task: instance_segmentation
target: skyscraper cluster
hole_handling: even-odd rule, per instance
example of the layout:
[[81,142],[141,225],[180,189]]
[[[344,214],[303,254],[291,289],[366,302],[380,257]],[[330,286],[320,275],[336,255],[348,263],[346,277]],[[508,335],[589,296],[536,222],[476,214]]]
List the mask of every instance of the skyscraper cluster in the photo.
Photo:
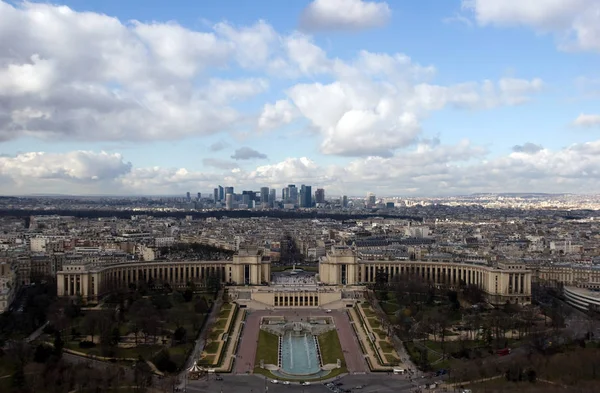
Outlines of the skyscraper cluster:
[[[220,185],[213,190],[213,199],[216,204],[224,204],[227,209],[240,208],[271,208],[279,206],[277,199],[277,191],[268,187],[261,187],[259,191],[245,190],[237,194],[235,192],[234,187],[224,187]],[[299,189],[293,183],[282,189],[280,203],[285,207],[289,208],[293,207],[308,208],[313,207],[314,203],[325,203],[325,192],[323,188],[318,189],[313,199],[312,187],[308,185],[302,185]]]

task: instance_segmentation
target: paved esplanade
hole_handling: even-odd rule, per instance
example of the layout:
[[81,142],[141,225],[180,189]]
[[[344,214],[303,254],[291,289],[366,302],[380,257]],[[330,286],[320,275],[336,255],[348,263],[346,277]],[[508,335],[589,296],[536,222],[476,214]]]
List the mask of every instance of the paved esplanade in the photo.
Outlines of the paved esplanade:
[[338,335],[349,373],[352,373],[368,371],[360,346],[350,324],[348,317],[344,312],[335,310],[328,314],[324,310],[314,309],[299,309],[297,310],[279,310],[275,311],[265,310],[250,311],[246,320],[237,355],[234,369],[237,374],[252,372],[255,366],[255,361],[260,321],[263,316],[283,316],[290,321],[306,321],[307,317],[328,316],[332,316],[335,322]]

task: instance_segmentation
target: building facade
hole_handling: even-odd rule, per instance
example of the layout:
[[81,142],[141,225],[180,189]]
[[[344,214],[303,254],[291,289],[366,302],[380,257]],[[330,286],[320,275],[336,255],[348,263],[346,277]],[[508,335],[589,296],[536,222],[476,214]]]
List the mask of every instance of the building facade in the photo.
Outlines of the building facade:
[[398,276],[414,276],[435,284],[457,287],[464,285],[476,285],[482,289],[489,301],[495,304],[500,304],[508,302],[526,304],[531,302],[531,284],[532,272],[520,264],[500,263],[496,266],[466,263],[459,261],[444,260],[430,261],[399,259],[377,260],[360,259],[354,250],[348,247],[335,246],[319,261],[319,280],[324,285],[360,285],[375,283],[377,274],[384,273],[389,282]]
[[251,250],[240,250],[231,261],[224,260],[214,261],[161,261],[122,263],[106,266],[100,266],[94,267],[88,264],[65,264],[62,270],[57,273],[57,295],[65,297],[76,296],[81,296],[88,301],[94,301],[106,294],[119,288],[127,288],[132,284],[153,281],[157,283],[168,283],[173,287],[184,287],[189,282],[202,283],[211,276],[217,276],[222,283],[228,283],[240,285],[259,285],[270,282],[270,260],[263,256],[262,250],[253,249]]

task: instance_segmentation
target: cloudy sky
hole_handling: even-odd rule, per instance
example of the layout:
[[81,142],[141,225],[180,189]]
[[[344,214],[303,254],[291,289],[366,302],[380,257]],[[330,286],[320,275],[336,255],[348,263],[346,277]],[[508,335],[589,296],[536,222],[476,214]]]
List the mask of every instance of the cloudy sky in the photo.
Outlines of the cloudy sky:
[[477,192],[600,192],[600,3],[596,0],[446,0],[391,1],[331,0],[298,1],[180,0],[66,0],[58,4],[0,1],[0,194],[40,193],[134,195],[209,192],[218,184],[244,190],[304,183],[325,188],[327,194],[398,196],[456,195]]

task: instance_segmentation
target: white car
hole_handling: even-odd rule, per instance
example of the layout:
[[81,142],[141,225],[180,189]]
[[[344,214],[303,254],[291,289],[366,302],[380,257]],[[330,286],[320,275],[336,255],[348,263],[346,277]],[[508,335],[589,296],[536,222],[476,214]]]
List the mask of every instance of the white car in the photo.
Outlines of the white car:
[[310,382],[302,382],[303,387],[304,386],[306,386],[310,385]]
[[279,381],[275,379],[274,379],[270,381],[272,382],[271,383],[275,384],[279,383]]
[[283,381],[283,384],[286,385],[290,385],[290,382],[288,381]]

